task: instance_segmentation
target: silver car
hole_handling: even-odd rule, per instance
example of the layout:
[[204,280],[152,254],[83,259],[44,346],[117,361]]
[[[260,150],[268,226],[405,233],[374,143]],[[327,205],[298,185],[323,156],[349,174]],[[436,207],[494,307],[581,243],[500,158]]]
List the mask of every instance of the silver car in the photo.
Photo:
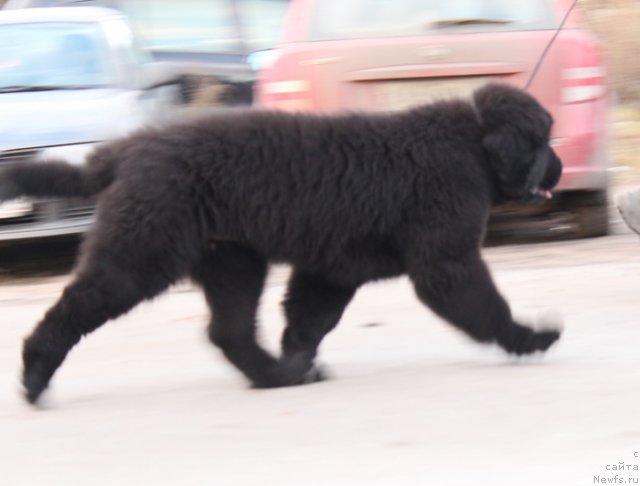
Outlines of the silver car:
[[[178,87],[162,80],[161,70],[137,46],[126,18],[118,11],[97,7],[60,7],[52,8],[0,11],[0,165],[11,163],[44,163],[53,157],[60,156],[74,163],[83,163],[84,157],[96,143],[124,134],[151,120],[166,116],[179,101]],[[93,205],[91,201],[19,200],[0,204],[0,242],[82,233],[92,223]]]

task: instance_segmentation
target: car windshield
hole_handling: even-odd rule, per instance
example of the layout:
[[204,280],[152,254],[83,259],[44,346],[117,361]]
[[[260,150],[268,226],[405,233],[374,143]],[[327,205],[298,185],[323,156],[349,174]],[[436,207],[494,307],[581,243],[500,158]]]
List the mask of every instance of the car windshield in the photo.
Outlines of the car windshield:
[[179,2],[172,0],[126,0],[118,3],[130,19],[137,34],[146,48],[156,51],[238,54],[273,47],[276,43],[287,4],[286,0],[238,0],[234,2],[227,0],[209,0],[205,2],[198,0],[183,0]]
[[553,28],[553,12],[548,0],[397,0],[318,0],[316,4],[312,40],[330,40],[419,35],[445,33],[465,33],[544,29]]
[[40,90],[93,88],[110,84],[110,75],[105,56],[102,33],[98,25],[86,23],[26,23],[0,25],[0,92]]

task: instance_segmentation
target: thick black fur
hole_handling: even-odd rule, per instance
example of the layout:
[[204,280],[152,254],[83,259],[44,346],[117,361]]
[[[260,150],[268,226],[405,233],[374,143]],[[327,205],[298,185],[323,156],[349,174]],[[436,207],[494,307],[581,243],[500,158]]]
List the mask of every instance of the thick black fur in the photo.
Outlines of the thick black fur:
[[[85,240],[74,280],[24,343],[24,383],[28,400],[35,403],[71,348],[86,334],[160,293],[182,277],[190,277],[202,287],[213,316],[208,330],[210,338],[257,388],[292,385],[320,379],[313,362],[322,338],[335,327],[359,286],[369,281],[409,274],[419,299],[435,312],[479,342],[495,343],[516,356],[546,349],[560,336],[556,330],[535,331],[514,321],[506,301],[499,295],[479,251],[490,207],[508,201],[537,199],[558,182],[562,165],[548,144],[552,118],[534,99],[522,91],[504,85],[489,85],[475,92],[472,101],[444,101],[393,114],[348,114],[327,116],[251,111],[211,114],[165,127],[148,129],[98,148],[82,168],[59,162],[15,165],[0,172],[0,201],[19,196],[98,196],[97,222]],[[260,347],[255,338],[255,315],[268,267],[271,262],[287,262],[293,269],[284,304],[287,326],[282,339],[282,356],[276,359]]]

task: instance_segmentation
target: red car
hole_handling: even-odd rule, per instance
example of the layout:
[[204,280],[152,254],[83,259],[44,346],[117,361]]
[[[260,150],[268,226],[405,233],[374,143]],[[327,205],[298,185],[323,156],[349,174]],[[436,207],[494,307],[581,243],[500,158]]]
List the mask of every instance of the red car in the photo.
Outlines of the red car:
[[553,143],[564,164],[564,173],[555,198],[541,207],[500,208],[492,217],[493,228],[514,228],[514,221],[528,215],[528,229],[533,219],[549,230],[579,236],[601,235],[607,233],[607,177],[608,155],[607,118],[610,102],[600,42],[587,28],[572,0],[297,0],[291,0],[280,45],[267,56],[262,56],[261,76],[256,86],[256,104],[268,108],[322,112],[341,110],[394,110],[452,95],[465,95],[491,79],[525,87],[545,105],[555,118]]

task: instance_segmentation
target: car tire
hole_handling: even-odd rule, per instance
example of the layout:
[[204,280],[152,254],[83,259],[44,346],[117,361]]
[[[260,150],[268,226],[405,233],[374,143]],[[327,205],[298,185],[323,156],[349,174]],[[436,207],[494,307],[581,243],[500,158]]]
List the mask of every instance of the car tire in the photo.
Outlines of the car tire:
[[567,193],[564,198],[565,207],[573,215],[576,227],[571,236],[574,238],[586,238],[604,236],[609,233],[609,222],[610,218],[609,214],[608,195],[607,190],[600,190],[596,191],[583,191],[572,193]]

